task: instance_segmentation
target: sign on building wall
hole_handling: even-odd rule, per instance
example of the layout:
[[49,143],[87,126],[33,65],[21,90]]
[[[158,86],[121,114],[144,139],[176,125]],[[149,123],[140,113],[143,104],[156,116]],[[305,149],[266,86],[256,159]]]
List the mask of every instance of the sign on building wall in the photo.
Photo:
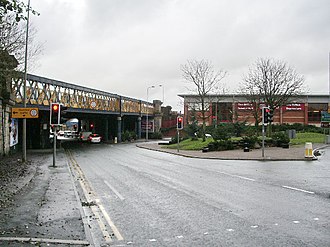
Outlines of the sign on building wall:
[[18,144],[18,120],[13,118],[11,119],[10,128],[10,147],[14,146],[14,145]]
[[330,121],[330,114],[328,112],[324,111],[322,111],[321,114],[321,122],[325,122],[329,123]]
[[287,106],[283,106],[283,110],[288,111],[304,111],[305,109],[305,104],[303,103],[293,103],[289,104],[285,105]]
[[248,102],[238,102],[237,105],[237,110],[249,110],[249,111],[254,109],[253,106],[253,104]]

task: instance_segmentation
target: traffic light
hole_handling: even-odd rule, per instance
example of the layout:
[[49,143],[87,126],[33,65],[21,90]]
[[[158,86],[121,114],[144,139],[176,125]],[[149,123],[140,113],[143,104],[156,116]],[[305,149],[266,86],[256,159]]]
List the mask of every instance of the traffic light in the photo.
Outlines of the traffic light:
[[60,119],[60,123],[66,122],[65,121],[63,117],[66,113],[66,111],[68,107],[67,107],[62,104],[60,104],[60,114],[59,115]]
[[182,116],[178,116],[177,119],[177,129],[179,130],[183,129],[183,117]]
[[60,105],[60,115],[61,117],[66,114],[66,111],[68,107],[64,106],[65,105]]
[[51,103],[50,110],[50,125],[56,125],[60,124],[60,104],[58,103]]
[[262,122],[263,124],[267,124],[269,121],[269,117],[270,111],[269,107],[263,107],[262,110]]
[[273,110],[269,109],[268,116],[268,123],[272,123],[273,121]]

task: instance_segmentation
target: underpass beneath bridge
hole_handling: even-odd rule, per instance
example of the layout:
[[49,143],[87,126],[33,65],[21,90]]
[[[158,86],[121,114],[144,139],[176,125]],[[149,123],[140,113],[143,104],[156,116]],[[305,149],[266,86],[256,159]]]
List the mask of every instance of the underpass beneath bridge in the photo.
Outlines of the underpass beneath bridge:
[[[157,100],[152,103],[141,100],[73,84],[28,74],[26,84],[26,107],[33,107],[39,109],[39,117],[35,118],[27,119],[27,149],[51,148],[52,144],[52,127],[50,124],[50,107],[51,103],[59,103],[67,108],[61,118],[61,131],[78,134],[85,131],[100,134],[105,142],[121,142],[123,139],[123,133],[129,132],[138,139],[144,138],[146,127],[151,132],[159,130],[161,123],[161,114],[159,114],[162,102]],[[22,78],[17,78],[12,80],[12,99],[15,102],[13,108],[23,107],[24,89],[24,82]],[[18,147],[22,142],[23,120],[18,118]],[[148,114],[148,124],[145,122]]]

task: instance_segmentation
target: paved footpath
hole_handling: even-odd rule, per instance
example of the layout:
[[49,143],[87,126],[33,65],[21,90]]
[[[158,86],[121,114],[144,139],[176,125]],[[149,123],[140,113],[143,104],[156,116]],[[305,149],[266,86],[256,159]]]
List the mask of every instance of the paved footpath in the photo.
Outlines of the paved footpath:
[[[280,160],[307,160],[305,157],[305,146],[292,146],[289,148],[267,147],[264,151],[264,157],[262,157],[262,149],[256,149],[245,152],[241,149],[222,151],[203,152],[201,151],[179,150],[179,152],[175,149],[170,149],[165,146],[167,145],[159,145],[158,142],[152,141],[154,142],[149,142],[141,143],[137,144],[138,147],[147,149],[152,150],[164,152],[187,157],[196,158],[212,159],[235,160]],[[314,144],[313,147],[314,150],[325,147],[325,144]]]
[[57,158],[56,167],[53,167],[52,153],[27,154],[30,161],[30,171],[23,177],[19,177],[7,185],[6,189],[12,196],[0,206],[0,246],[84,246],[88,245],[85,228],[82,220],[81,203],[77,196],[73,178],[67,163],[67,159],[63,150],[57,152]]

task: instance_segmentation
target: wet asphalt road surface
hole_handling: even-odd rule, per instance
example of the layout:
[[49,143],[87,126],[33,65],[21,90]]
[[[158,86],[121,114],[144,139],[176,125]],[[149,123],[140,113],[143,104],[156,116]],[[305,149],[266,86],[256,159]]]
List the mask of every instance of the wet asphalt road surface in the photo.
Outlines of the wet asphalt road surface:
[[[317,161],[266,161],[242,161],[208,160],[188,158],[137,148],[134,144],[114,145],[84,145],[70,150],[71,158],[84,175],[87,182],[87,201],[98,204],[100,213],[104,219],[106,230],[97,234],[103,223],[98,222],[90,226],[94,240],[100,245],[124,246],[128,245],[137,246],[330,246],[330,149],[326,150],[325,154]],[[110,236],[111,240],[101,239],[105,235]]]

